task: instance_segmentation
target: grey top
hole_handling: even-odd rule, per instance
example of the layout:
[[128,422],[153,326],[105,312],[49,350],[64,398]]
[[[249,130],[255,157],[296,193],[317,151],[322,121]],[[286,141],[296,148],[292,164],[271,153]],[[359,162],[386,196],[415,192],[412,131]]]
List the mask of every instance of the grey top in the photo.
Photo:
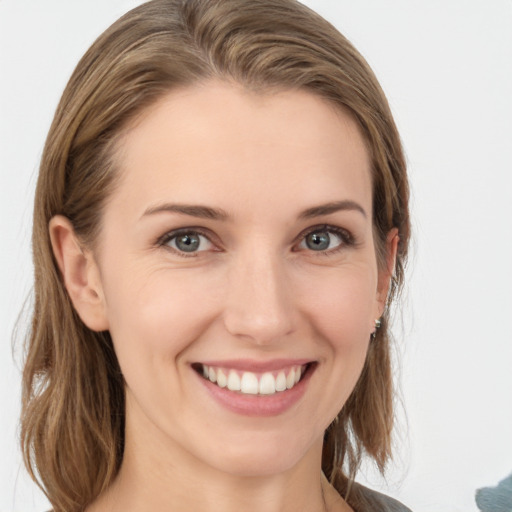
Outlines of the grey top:
[[357,488],[360,492],[365,501],[363,509],[361,507],[354,512],[412,512],[410,509],[398,501],[383,494],[365,487],[359,484],[355,483],[353,488]]

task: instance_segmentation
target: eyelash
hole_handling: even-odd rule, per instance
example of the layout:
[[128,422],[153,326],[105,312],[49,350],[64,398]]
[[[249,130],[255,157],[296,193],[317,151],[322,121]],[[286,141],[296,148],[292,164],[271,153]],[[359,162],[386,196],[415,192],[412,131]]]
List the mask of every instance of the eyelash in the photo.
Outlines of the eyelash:
[[[317,232],[326,232],[334,235],[340,238],[341,242],[337,247],[323,251],[307,251],[321,255],[328,256],[333,255],[346,248],[352,247],[356,245],[356,241],[353,235],[346,229],[330,225],[324,224],[311,227],[301,233],[296,239],[294,243],[294,247],[303,242],[308,235]],[[197,257],[199,253],[204,251],[195,251],[188,254],[186,252],[177,250],[168,245],[171,241],[182,235],[193,234],[203,236],[214,246],[218,246],[219,244],[212,242],[212,234],[200,228],[191,227],[176,230],[166,233],[157,240],[156,245],[165,248],[182,257],[186,258]],[[293,251],[298,253],[298,250]]]
[[311,250],[308,252],[316,253],[317,255],[330,256],[336,254],[340,251],[347,248],[353,247],[356,245],[356,241],[353,235],[346,229],[331,225],[325,224],[314,226],[302,232],[296,239],[301,243],[306,240],[306,237],[311,234],[317,232],[326,232],[334,235],[340,238],[341,242],[336,248],[321,251],[315,251]]
[[207,232],[200,228],[191,227],[189,228],[183,228],[169,232],[165,234],[157,240],[156,246],[165,248],[182,257],[186,258],[190,258],[197,257],[199,253],[203,251],[192,252],[188,254],[186,252],[177,250],[173,248],[168,245],[173,239],[175,239],[181,235],[189,235],[191,234],[203,236],[205,238],[214,246],[220,245],[215,243],[212,240],[213,237],[211,233]]

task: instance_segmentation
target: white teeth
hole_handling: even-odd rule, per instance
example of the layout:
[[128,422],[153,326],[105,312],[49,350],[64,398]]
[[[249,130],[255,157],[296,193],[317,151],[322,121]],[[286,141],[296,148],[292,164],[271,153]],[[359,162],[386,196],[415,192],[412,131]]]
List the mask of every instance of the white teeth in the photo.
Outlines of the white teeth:
[[258,394],[259,388],[258,384],[258,380],[255,374],[251,372],[244,372],[242,376],[241,383],[241,392],[247,394]]
[[232,391],[240,391],[241,389],[241,383],[240,378],[236,372],[232,370],[231,370],[228,375],[227,388]]
[[276,381],[275,387],[276,391],[283,391],[287,389],[286,382],[286,378],[285,374],[282,370],[278,375]]
[[223,388],[227,386],[227,378],[223,371],[220,368],[217,372],[217,383],[219,387]]
[[302,367],[298,366],[292,367],[287,370],[281,370],[276,375],[271,372],[266,372],[258,375],[252,372],[240,372],[203,365],[202,370],[203,377],[223,388],[227,388],[231,391],[239,391],[244,394],[258,395],[270,395],[291,389],[300,381],[302,374]]
[[286,379],[286,385],[287,389],[290,389],[294,386],[295,382],[295,370],[296,369],[292,368]]
[[274,394],[276,391],[276,381],[272,373],[267,373],[263,374],[260,380],[259,385],[259,393],[265,395]]

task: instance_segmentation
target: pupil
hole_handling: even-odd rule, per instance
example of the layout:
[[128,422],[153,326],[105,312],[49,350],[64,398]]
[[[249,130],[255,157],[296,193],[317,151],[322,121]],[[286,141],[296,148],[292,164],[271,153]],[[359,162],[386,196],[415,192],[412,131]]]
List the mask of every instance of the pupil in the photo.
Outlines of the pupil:
[[319,251],[328,249],[330,242],[330,238],[328,233],[311,233],[306,238],[306,244],[308,248],[314,250]]
[[176,245],[181,251],[188,252],[192,252],[198,249],[199,243],[199,236],[197,235],[186,234],[186,235],[179,236],[176,240]]

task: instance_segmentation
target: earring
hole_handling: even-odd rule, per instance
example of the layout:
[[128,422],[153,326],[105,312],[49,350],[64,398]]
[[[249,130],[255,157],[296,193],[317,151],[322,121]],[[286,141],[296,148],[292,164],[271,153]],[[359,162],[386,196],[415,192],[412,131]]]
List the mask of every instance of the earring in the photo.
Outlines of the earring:
[[380,319],[376,319],[375,322],[375,329],[371,334],[371,339],[374,340],[376,339],[376,335],[378,330],[381,326],[382,325],[382,321]]

